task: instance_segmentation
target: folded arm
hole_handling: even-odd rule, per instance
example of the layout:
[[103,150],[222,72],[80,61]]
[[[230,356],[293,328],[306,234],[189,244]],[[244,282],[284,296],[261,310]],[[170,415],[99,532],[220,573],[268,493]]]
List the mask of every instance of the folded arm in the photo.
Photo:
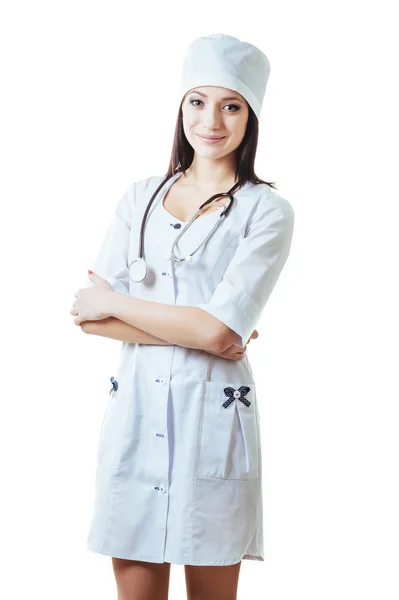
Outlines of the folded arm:
[[[85,333],[107,337],[112,339],[134,343],[161,345],[178,345],[213,352],[222,352],[235,343],[237,335],[216,318],[193,307],[172,306],[143,300],[147,306],[147,311],[141,311],[141,322],[150,321],[150,332],[123,320],[122,316],[135,323],[140,319],[133,315],[129,309],[127,313],[123,309],[120,317],[110,316],[102,320],[88,321],[83,321],[80,326]],[[160,338],[160,332],[155,328],[158,320],[162,321],[161,333],[170,339]],[[168,308],[172,308],[173,318],[167,316]],[[193,316],[193,311],[199,313],[200,319]],[[151,309],[155,311],[151,317]]]
[[[222,351],[232,345],[236,340],[237,334],[215,317],[194,306],[178,306],[145,300],[113,292],[111,297],[109,317],[123,322],[133,327],[134,331],[125,331],[126,335],[139,335],[138,330],[153,337],[153,343],[159,343],[155,340],[161,340],[168,345],[175,345],[215,352]],[[122,327],[112,322],[114,327]]]
[[89,334],[101,336],[125,342],[155,345],[171,345],[170,343],[160,338],[147,333],[114,317],[109,317],[101,320],[89,321],[83,321],[80,325],[83,332]]

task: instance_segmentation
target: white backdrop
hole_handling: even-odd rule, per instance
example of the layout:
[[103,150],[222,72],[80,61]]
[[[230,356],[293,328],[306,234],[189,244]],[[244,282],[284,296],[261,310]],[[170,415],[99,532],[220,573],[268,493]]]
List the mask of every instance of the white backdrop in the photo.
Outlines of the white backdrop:
[[[273,182],[294,207],[296,218],[290,256],[259,323],[259,337],[247,347],[258,388],[262,431],[266,562],[242,561],[238,599],[306,600],[398,600],[399,483],[398,478],[398,292],[397,288],[398,228],[398,150],[397,26],[393,18],[393,2],[309,1],[165,3],[95,2],[86,0],[3,2],[0,17],[1,81],[1,137],[2,402],[0,423],[1,489],[0,597],[15,600],[38,594],[43,600],[108,600],[117,596],[110,558],[87,551],[85,545],[93,499],[96,451],[104,407],[103,390],[118,362],[121,342],[83,334],[70,313],[75,291],[83,286],[121,194],[131,182],[167,171],[179,101],[180,65],[186,45],[198,36],[223,31],[259,46],[270,59],[271,71],[262,111],[256,167],[257,176]],[[170,599],[185,599],[184,566],[174,565],[171,572]]]

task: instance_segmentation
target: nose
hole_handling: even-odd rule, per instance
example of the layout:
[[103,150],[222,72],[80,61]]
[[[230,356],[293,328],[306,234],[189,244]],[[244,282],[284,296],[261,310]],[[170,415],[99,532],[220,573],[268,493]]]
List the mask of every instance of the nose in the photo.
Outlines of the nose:
[[220,110],[218,106],[208,106],[203,112],[202,110],[203,124],[206,129],[209,135],[217,134],[217,131],[213,131],[218,129],[222,120],[222,115],[220,114]]

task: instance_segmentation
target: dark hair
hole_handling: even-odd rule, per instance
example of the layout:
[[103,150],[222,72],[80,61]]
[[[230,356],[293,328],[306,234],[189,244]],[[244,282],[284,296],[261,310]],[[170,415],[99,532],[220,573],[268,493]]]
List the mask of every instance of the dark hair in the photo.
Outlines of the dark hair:
[[[249,112],[246,130],[242,141],[240,145],[235,151],[237,155],[236,163],[237,167],[236,171],[237,187],[240,187],[249,182],[256,184],[264,183],[275,189],[274,183],[267,182],[257,177],[254,170],[254,162],[257,148],[259,125],[257,117],[247,102]],[[194,155],[194,150],[188,141],[184,132],[183,123],[182,105],[184,100],[184,97],[179,108],[170,160],[168,170],[165,176],[165,181],[179,171],[185,172],[192,163]]]

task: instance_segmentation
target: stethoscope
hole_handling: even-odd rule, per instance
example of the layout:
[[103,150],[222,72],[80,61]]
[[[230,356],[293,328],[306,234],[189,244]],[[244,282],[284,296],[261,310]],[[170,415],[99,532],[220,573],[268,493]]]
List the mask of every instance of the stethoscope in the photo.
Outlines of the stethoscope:
[[[238,185],[238,181],[228,192],[215,194],[202,204],[198,209],[196,213],[191,220],[187,223],[173,243],[170,254],[167,258],[176,262],[191,261],[194,254],[198,251],[201,246],[205,244],[218,227],[220,226],[229,213],[233,204],[234,198],[232,193]],[[177,257],[174,253],[174,249],[175,245],[192,224],[201,212],[203,208],[217,198],[225,196],[229,198],[229,204],[221,213],[218,220],[201,244],[189,255],[185,257]],[[161,189],[171,177],[166,177],[158,187],[152,196],[143,215],[140,231],[139,244],[139,253],[137,258],[133,259],[129,265],[128,270],[129,277],[134,283],[139,283],[145,280],[148,274],[148,269],[143,257],[144,229],[147,215],[152,204]]]

